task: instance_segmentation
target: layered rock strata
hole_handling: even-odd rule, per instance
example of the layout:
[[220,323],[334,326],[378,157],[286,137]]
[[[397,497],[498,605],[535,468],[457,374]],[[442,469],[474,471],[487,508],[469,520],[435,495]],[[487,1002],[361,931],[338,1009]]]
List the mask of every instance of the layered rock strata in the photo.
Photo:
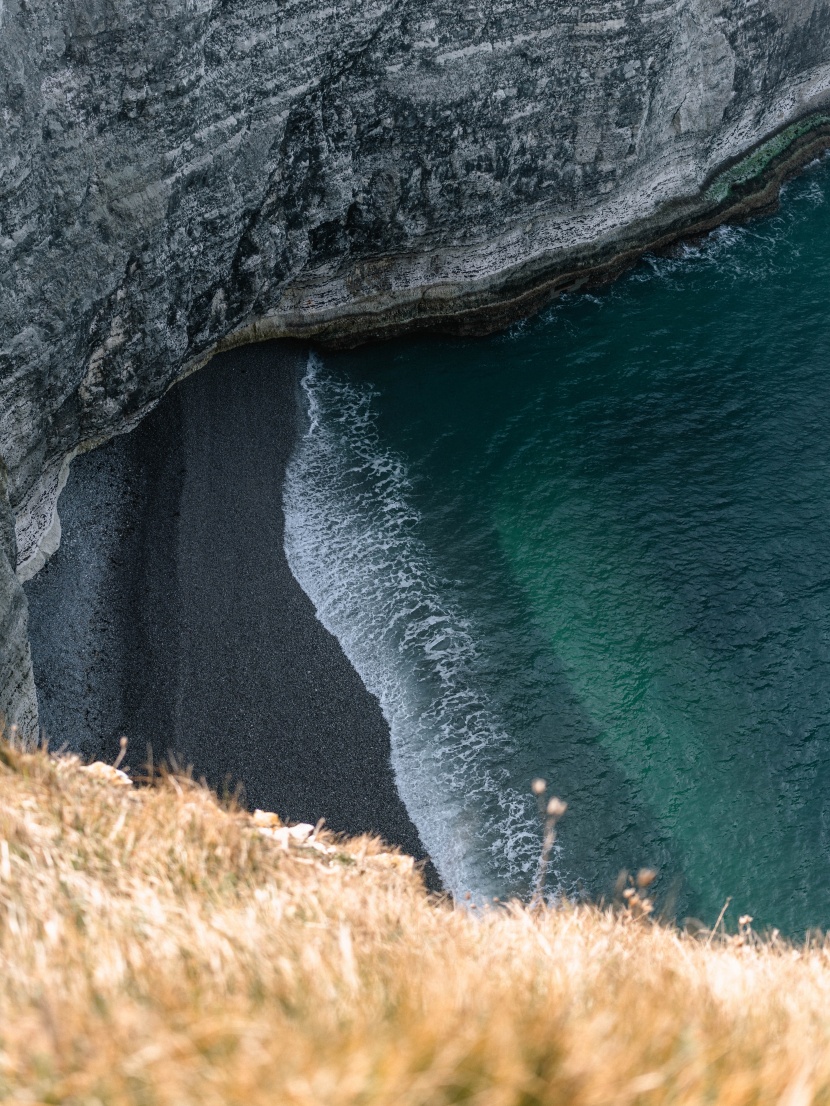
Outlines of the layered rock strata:
[[[25,637],[25,606],[17,580],[33,573],[60,536],[54,508],[69,457],[135,424],[175,380],[203,364],[218,347],[287,334],[341,344],[421,328],[481,333],[537,308],[563,289],[610,277],[643,250],[773,202],[782,176],[827,143],[830,78],[830,0],[505,0],[485,5],[462,0],[340,0],[334,5],[284,0],[5,0],[0,7],[0,252],[0,453],[9,475],[0,569],[0,710],[30,730],[35,716]],[[8,535],[14,517],[18,550]]]

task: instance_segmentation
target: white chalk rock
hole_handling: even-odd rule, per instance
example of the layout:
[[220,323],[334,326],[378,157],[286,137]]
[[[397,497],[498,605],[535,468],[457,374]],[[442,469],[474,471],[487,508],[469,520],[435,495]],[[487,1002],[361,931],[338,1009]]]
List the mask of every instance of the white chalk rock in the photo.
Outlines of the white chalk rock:
[[83,771],[92,776],[110,783],[120,786],[132,787],[132,781],[128,775],[123,771],[105,763],[98,761],[86,766],[81,767]]

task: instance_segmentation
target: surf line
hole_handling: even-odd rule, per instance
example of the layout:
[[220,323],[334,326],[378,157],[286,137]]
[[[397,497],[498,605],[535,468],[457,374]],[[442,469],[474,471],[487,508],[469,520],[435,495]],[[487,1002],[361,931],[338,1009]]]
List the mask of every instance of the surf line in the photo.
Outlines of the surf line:
[[539,828],[530,799],[512,787],[502,761],[512,743],[486,694],[476,684],[477,645],[470,623],[458,609],[451,584],[438,575],[419,532],[421,519],[415,506],[405,460],[383,441],[377,425],[377,392],[371,384],[353,382],[311,353],[302,383],[307,405],[307,426],[288,468],[285,484],[286,554],[293,573],[314,604],[320,621],[337,639],[369,691],[376,695],[390,727],[393,766],[401,795],[447,888],[457,895],[470,891],[477,899],[529,881],[538,857]]

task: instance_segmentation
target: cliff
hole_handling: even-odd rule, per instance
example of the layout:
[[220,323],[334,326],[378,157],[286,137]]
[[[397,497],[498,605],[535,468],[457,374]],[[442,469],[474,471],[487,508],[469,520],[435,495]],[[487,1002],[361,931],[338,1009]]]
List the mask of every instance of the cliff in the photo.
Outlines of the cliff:
[[608,278],[644,250],[773,202],[782,176],[827,143],[829,118],[823,114],[830,87],[830,0],[524,0],[485,5],[434,0],[349,0],[327,7],[298,0],[5,0],[0,10],[0,188],[0,454],[8,473],[8,505],[0,506],[0,710],[28,730],[35,724],[34,694],[25,641],[25,605],[17,579],[31,575],[58,540],[55,502],[70,457],[134,425],[176,379],[200,366],[221,345],[286,334],[342,344],[423,327],[480,333],[537,308],[565,289]]

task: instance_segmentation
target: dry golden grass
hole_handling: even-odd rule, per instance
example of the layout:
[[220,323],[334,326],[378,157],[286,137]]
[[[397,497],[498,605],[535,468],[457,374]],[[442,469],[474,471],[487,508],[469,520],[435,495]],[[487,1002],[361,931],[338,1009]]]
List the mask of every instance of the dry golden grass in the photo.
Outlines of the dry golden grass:
[[426,897],[417,874],[368,838],[343,843],[319,834],[324,851],[270,837],[244,812],[224,809],[205,791],[176,778],[135,790],[85,772],[76,760],[13,751],[3,746],[0,757],[0,1100],[9,1102],[179,1104],[354,1104],[518,1106],[546,1103],[802,1104],[830,1099],[830,953],[823,948],[797,950],[778,944],[704,942],[648,922],[587,908],[530,912],[518,906],[476,915]]

